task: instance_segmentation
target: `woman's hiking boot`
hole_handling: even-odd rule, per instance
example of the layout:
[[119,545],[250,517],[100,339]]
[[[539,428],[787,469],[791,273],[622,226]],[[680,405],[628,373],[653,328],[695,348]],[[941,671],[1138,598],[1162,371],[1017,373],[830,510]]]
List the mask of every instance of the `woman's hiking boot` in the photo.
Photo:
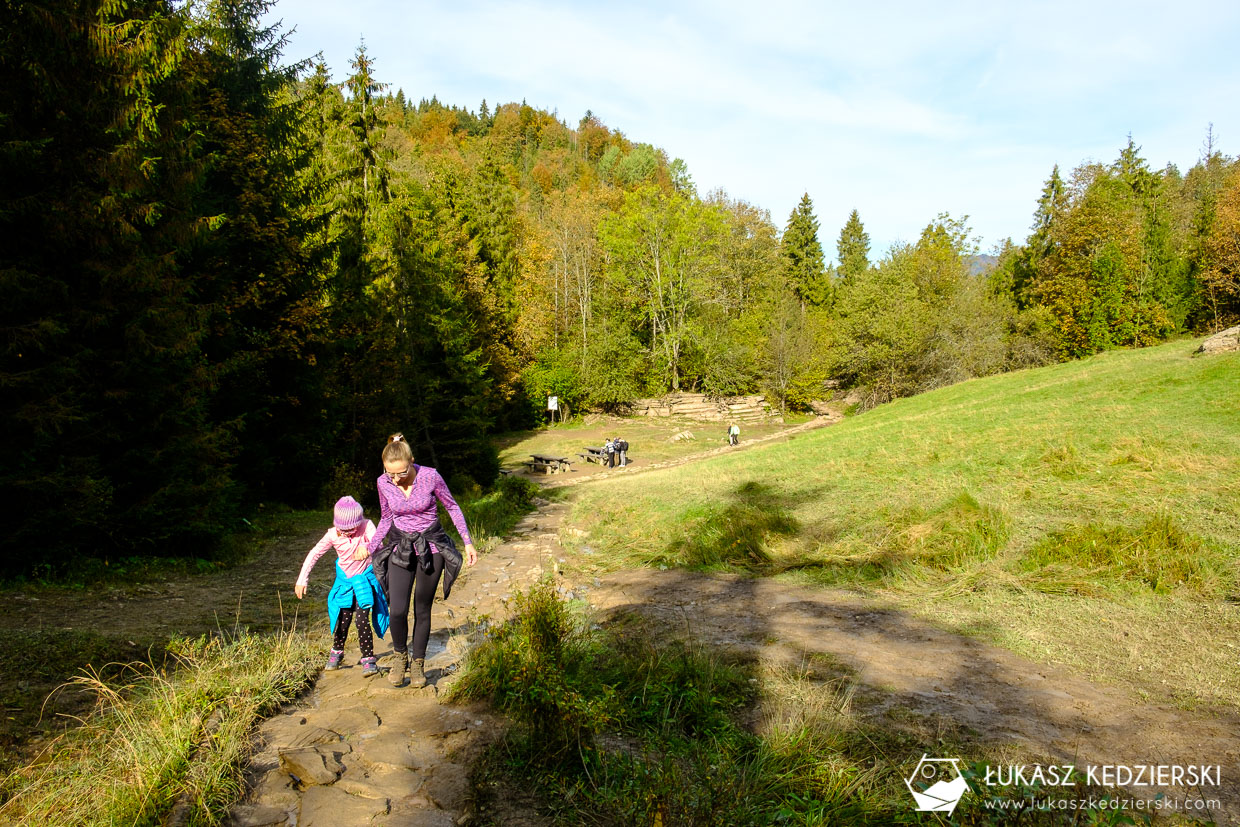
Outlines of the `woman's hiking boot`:
[[340,669],[344,654],[343,650],[331,649],[327,661],[324,667],[324,671],[334,671]]
[[427,686],[427,681],[424,671],[424,659],[419,658],[412,660],[410,667],[410,685],[413,689]]
[[362,678],[371,677],[378,674],[379,670],[377,664],[377,658],[373,656],[370,656],[361,658],[360,662],[362,669]]
[[403,686],[405,679],[405,674],[408,667],[408,655],[404,652],[394,652],[390,660],[391,665],[388,676],[390,681],[393,686]]

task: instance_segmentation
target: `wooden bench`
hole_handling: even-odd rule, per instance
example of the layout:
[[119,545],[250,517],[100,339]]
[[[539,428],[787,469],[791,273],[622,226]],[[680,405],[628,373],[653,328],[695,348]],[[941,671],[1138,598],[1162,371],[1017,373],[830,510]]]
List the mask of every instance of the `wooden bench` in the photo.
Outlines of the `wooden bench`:
[[541,472],[545,474],[550,474],[569,470],[571,463],[566,457],[556,457],[544,455],[531,455],[531,460],[525,463],[531,472]]
[[577,454],[588,463],[591,462],[602,464],[606,463],[606,454],[604,449],[600,447],[587,447],[585,452]]

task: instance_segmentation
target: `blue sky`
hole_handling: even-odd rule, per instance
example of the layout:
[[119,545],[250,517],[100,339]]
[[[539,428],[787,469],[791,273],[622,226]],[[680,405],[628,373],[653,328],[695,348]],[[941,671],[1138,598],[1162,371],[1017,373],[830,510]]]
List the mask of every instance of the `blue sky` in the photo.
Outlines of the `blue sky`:
[[285,58],[295,60],[322,52],[335,80],[342,80],[363,36],[379,77],[415,101],[435,95],[444,103],[469,107],[521,100],[556,113],[573,128],[588,109],[633,140],[652,143],[685,160],[701,193],[717,188],[768,210],[781,229],[804,191],[813,199],[825,251],[833,258],[839,229],[855,207],[872,239],[872,260],[897,240],[913,241],[939,212],[967,215],[984,251],[1007,236],[1023,242],[1043,182],[1057,162],[1065,174],[1084,161],[1112,162],[1130,133],[1154,168],[1173,163],[1186,172],[1200,156],[1207,127],[1212,122],[1218,150],[1240,155],[1240,58],[1240,2],[937,2],[900,3],[728,2],[575,3],[547,0],[428,2],[281,0],[269,15],[294,31]]

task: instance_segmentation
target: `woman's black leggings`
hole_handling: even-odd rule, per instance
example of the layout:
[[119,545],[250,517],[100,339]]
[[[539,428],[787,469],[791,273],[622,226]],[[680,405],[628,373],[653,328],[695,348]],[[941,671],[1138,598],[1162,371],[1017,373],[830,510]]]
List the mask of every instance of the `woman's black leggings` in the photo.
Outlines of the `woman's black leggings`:
[[408,638],[408,617],[411,594],[413,599],[414,623],[412,646],[409,650],[409,657],[413,659],[424,659],[429,638],[432,603],[441,578],[444,564],[442,554],[432,553],[431,557],[433,564],[433,574],[427,574],[414,561],[415,571],[411,571],[400,566],[390,565],[388,571],[388,580],[390,627],[394,650],[400,652],[406,649]]

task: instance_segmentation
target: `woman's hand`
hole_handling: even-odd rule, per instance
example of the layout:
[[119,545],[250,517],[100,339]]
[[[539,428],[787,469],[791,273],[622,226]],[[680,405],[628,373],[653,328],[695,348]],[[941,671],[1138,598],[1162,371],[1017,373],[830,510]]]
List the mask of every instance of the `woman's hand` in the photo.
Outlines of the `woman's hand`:
[[303,599],[307,589],[307,586],[302,584],[296,584],[295,587],[295,594],[298,599]]
[[472,543],[465,544],[466,560],[467,566],[473,566],[477,560],[477,552]]

